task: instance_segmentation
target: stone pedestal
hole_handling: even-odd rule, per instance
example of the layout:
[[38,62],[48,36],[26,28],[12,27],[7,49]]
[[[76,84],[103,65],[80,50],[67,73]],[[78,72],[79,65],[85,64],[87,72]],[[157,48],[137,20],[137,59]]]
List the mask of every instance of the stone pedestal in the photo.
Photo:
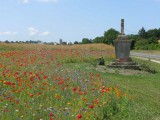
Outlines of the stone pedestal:
[[132,69],[139,70],[140,68],[141,67],[130,59],[130,61],[126,62],[122,61],[124,62],[117,60],[115,60],[115,61],[111,63],[112,64],[107,66],[107,67],[112,68],[119,68],[128,69]]
[[116,58],[118,60],[122,62],[129,62],[130,60],[130,56],[129,58],[130,54],[130,46],[131,42],[132,41],[128,40],[128,37],[124,35],[118,35],[117,40],[114,41],[115,48]]
[[115,47],[116,59],[111,65],[108,65],[108,67],[113,68],[120,68],[135,69],[139,69],[139,66],[131,60],[130,55],[130,49],[131,41],[127,39],[129,38],[124,34],[124,19],[121,19],[121,33],[114,42]]
[[115,48],[116,60],[114,62],[113,61],[111,65],[108,65],[108,67],[113,68],[117,68],[132,69],[139,69],[139,67],[136,63],[131,60],[130,55],[130,46],[131,42],[132,41],[128,40],[128,37],[124,35],[118,35],[117,39],[114,41]]

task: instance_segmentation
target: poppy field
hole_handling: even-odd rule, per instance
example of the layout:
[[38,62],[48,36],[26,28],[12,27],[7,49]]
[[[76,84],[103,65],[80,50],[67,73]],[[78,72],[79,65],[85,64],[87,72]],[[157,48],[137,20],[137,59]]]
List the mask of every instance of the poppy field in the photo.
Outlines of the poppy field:
[[[102,76],[101,73],[89,70],[82,69],[80,66],[86,64],[93,65],[89,63],[95,62],[97,58],[103,57],[107,59],[112,59],[113,55],[111,47],[107,50],[97,50],[97,48],[93,49],[93,46],[87,49],[83,48],[75,47],[76,48],[59,46],[57,47],[37,46],[32,47],[28,45],[24,45],[26,46],[19,49],[9,50],[1,50],[0,55],[0,99],[0,119],[3,120],[68,120],[86,120],[119,119],[127,117],[125,116],[133,117],[128,115],[131,105],[131,96],[123,89],[116,85],[110,85],[108,79]],[[103,45],[103,48],[108,46]]]

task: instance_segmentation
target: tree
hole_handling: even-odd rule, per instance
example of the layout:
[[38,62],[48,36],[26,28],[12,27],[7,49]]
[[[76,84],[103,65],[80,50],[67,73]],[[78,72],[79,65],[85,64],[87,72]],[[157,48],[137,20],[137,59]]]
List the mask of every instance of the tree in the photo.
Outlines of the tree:
[[157,37],[151,36],[153,37],[151,37],[147,39],[149,44],[158,44],[158,40]]
[[104,43],[111,44],[113,44],[113,42],[117,37],[119,33],[119,32],[112,28],[110,29],[109,30],[104,32]]
[[160,38],[160,31],[157,29],[150,29],[152,30],[148,30],[147,33],[147,38],[155,37],[156,39]]
[[140,37],[145,39],[146,37],[147,39],[147,34],[145,29],[144,28],[143,26],[139,31],[138,33]]
[[104,43],[104,37],[102,35],[101,37],[96,37],[94,40],[93,38],[93,43]]
[[3,41],[6,43],[11,43],[7,40]]
[[160,38],[160,27],[158,30],[158,36],[157,36],[159,40]]
[[136,41],[140,38],[138,37],[140,36],[136,35],[130,34],[132,35],[127,35],[129,40],[131,40],[131,44],[130,48],[131,50],[135,48],[135,45]]
[[82,44],[88,44],[92,43],[92,40],[87,38],[83,38],[82,40]]
[[77,41],[75,41],[74,44],[79,44],[79,42]]
[[140,38],[142,37],[138,37],[135,44],[135,49],[137,49],[148,50],[149,41],[146,39]]

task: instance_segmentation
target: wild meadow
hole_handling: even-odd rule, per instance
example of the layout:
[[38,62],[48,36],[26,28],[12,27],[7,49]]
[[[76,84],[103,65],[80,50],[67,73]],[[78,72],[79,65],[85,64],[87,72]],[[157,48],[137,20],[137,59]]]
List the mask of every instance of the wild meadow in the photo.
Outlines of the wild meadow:
[[[122,119],[126,120],[145,119],[160,119],[160,115],[158,111],[159,107],[158,102],[160,100],[158,96],[160,91],[157,78],[160,76],[159,72],[155,75],[158,77],[152,75],[148,76],[126,76],[108,73],[102,73],[94,69],[96,65],[96,59],[102,57],[107,61],[115,60],[114,47],[102,44],[84,45],[60,46],[62,45],[52,46],[47,45],[7,44],[1,44],[0,47],[0,114],[0,120],[110,120],[114,119],[118,120]],[[143,87],[148,83],[144,79],[152,79],[153,76],[157,79],[151,80],[156,84],[149,85],[151,89]],[[137,89],[135,85],[140,85],[142,83],[144,84]],[[148,107],[148,104],[154,102],[152,106]],[[146,92],[143,99],[142,92]],[[142,102],[146,105],[139,106]],[[150,98],[155,97],[151,102]],[[141,92],[139,94],[139,88]],[[150,102],[144,102],[145,100]],[[138,79],[140,83],[138,84]]]

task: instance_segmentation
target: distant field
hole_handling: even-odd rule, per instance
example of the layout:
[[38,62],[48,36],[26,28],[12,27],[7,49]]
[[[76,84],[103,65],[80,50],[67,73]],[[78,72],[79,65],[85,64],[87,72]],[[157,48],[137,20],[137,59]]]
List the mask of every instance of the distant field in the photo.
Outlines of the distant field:
[[[114,49],[112,46],[102,44],[82,45],[76,45],[64,46],[60,45],[24,44],[0,44],[0,96],[0,120],[15,120],[19,119],[32,120],[108,120],[122,120],[120,119],[129,120],[156,120],[160,119],[160,111],[159,113],[160,105],[159,103],[160,99],[160,65],[155,63],[151,63],[146,60],[145,64],[151,67],[149,69],[155,69],[157,73],[155,74],[147,73],[149,74],[127,75],[122,75],[117,72],[113,73],[96,71],[96,66],[97,58],[103,57],[108,65],[115,58]],[[136,60],[143,64],[143,60]],[[109,70],[107,67],[106,71]]]
[[91,44],[93,45],[87,44],[83,45],[79,44],[75,45],[53,45],[37,44],[15,44],[17,43],[12,44],[0,43],[0,48],[1,52],[3,50],[18,50],[33,49],[71,49],[75,50],[76,49],[83,50],[81,49],[86,50],[104,50],[108,51],[112,50],[110,51],[114,50],[114,47],[110,45],[100,44]]

